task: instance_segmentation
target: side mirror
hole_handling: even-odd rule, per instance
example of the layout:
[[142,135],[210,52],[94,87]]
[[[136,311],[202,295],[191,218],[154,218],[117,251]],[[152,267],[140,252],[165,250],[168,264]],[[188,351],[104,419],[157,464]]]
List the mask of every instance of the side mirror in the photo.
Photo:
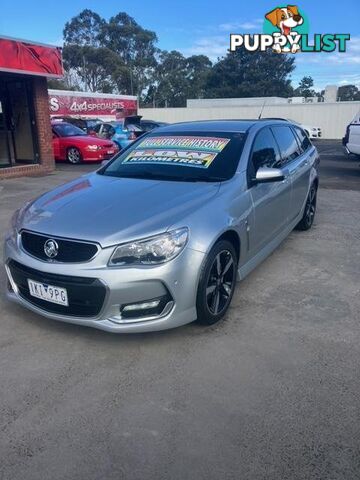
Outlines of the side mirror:
[[256,174],[255,179],[254,178],[255,183],[263,183],[276,182],[283,181],[285,177],[283,172],[281,169],[275,168],[261,167],[257,170]]

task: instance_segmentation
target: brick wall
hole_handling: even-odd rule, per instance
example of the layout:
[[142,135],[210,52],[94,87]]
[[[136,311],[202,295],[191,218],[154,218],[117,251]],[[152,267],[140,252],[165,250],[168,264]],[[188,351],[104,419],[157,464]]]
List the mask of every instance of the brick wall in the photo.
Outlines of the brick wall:
[[52,144],[52,134],[50,121],[47,86],[47,82],[46,78],[40,77],[32,77],[33,89],[33,97],[35,112],[36,128],[38,137],[37,139],[40,158],[40,164],[22,165],[0,169],[0,178],[8,178],[12,177],[40,175],[48,173],[54,170],[55,166]]

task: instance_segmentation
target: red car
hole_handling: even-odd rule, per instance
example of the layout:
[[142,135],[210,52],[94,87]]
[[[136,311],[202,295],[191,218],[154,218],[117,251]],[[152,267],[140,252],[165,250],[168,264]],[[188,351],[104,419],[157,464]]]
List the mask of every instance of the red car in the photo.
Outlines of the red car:
[[88,135],[82,130],[74,125],[66,122],[59,122],[53,121],[52,123],[54,156],[56,161],[67,161],[73,164],[78,164],[82,162],[95,162],[109,159],[117,153],[119,149],[115,143],[110,140],[106,140]]

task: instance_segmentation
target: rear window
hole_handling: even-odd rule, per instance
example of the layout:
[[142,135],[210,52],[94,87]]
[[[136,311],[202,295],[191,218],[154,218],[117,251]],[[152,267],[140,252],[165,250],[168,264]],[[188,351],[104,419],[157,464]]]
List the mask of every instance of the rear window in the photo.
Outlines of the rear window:
[[271,128],[274,134],[278,144],[280,148],[281,155],[283,163],[285,164],[297,158],[301,153],[300,148],[294,134],[292,130],[289,126],[273,126]]
[[194,131],[183,133],[174,132],[158,134],[152,133],[136,141],[132,146],[121,153],[106,167],[100,173],[111,176],[143,178],[157,178],[161,180],[190,181],[223,181],[231,178],[235,173],[243,147],[244,133],[233,133],[215,132],[207,133]]
[[81,129],[75,125],[73,125],[69,123],[56,123],[52,125],[53,129],[58,136],[62,137],[79,136],[83,136],[87,134]]
[[304,151],[304,152],[309,148],[311,147],[311,143],[308,137],[304,131],[300,128],[298,127],[294,127],[294,130],[299,140],[302,151]]

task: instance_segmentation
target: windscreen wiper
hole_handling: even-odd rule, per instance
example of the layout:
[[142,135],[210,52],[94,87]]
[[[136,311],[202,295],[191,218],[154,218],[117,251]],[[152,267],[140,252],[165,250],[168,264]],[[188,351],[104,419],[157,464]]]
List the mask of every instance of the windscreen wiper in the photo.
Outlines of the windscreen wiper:
[[131,174],[129,173],[118,173],[116,172],[106,173],[106,170],[103,174],[120,178],[127,178],[157,180],[169,181],[188,182],[217,182],[224,181],[224,179],[220,177],[201,177],[185,176],[167,175],[158,173],[148,172],[140,172]]

